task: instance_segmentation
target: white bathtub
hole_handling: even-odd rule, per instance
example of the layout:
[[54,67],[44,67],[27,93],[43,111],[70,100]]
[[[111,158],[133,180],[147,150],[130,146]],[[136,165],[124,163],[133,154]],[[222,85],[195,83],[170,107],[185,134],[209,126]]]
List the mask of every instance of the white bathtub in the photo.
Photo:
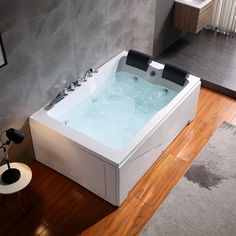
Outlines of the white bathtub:
[[[64,175],[78,183],[112,204],[118,206],[124,201],[130,191],[138,181],[185,126],[194,118],[199,94],[200,84],[200,79],[194,76],[190,75],[187,82],[184,87],[179,86],[172,82],[161,78],[163,65],[153,61],[146,72],[134,68],[130,66],[125,66],[128,71],[143,77],[148,80],[155,80],[169,88],[179,91],[176,97],[166,106],[156,113],[138,133],[121,149],[114,149],[85,135],[74,129],[69,127],[58,121],[58,117],[72,109],[82,100],[91,94],[97,87],[102,86],[103,82],[114,76],[117,69],[120,59],[125,60],[126,52],[122,52],[99,69],[99,73],[96,74],[80,87],[54,106],[51,110],[47,111],[43,108],[38,111],[30,117],[30,126],[36,158],[39,161]],[[153,77],[149,75],[152,70],[157,74]],[[124,63],[120,63],[118,70],[122,70]]]

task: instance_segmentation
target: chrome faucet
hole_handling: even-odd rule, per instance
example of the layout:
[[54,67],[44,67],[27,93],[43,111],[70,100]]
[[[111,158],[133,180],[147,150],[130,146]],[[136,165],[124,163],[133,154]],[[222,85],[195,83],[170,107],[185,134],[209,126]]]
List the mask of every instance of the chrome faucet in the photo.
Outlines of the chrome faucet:
[[98,70],[97,70],[93,68],[89,68],[85,73],[83,78],[82,81],[85,82],[86,82],[88,77],[92,77],[94,73],[98,73]]
[[94,68],[89,68],[85,73],[83,78],[81,79],[79,79],[70,84],[68,88],[64,88],[63,91],[63,92],[58,93],[56,97],[50,102],[48,102],[50,103],[43,108],[48,111],[49,110],[57,103],[63,99],[64,99],[65,96],[69,94],[67,93],[74,91],[75,89],[75,87],[81,86],[81,82],[86,82],[88,77],[92,77],[94,73],[98,73],[98,70],[92,69]]
[[75,84],[73,83],[69,85],[68,90],[69,92],[70,90],[70,92],[75,90]]
[[73,82],[73,84],[76,88],[77,87],[81,86],[81,81],[82,80],[78,79],[77,80]]
[[45,110],[47,111],[51,109],[54,105],[63,99],[64,99],[64,97],[68,95],[68,89],[65,88],[63,91],[64,92],[59,92],[55,98],[53,99],[52,100],[49,104],[44,107]]
[[98,70],[93,68],[91,68],[88,70],[91,74],[92,75],[94,73],[98,73]]

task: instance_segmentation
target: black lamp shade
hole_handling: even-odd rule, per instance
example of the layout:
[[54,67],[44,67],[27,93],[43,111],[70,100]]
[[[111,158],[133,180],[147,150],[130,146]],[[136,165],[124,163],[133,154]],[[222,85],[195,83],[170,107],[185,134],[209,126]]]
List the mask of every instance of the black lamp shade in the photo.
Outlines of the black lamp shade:
[[14,168],[9,168],[11,169],[8,169],[5,171],[4,172],[1,177],[2,177],[2,181],[6,184],[11,184],[16,182],[20,179],[21,175],[20,171],[18,169]]
[[24,136],[23,132],[20,131],[12,128],[9,128],[11,129],[6,130],[6,135],[9,140],[17,144],[21,143],[24,140]]

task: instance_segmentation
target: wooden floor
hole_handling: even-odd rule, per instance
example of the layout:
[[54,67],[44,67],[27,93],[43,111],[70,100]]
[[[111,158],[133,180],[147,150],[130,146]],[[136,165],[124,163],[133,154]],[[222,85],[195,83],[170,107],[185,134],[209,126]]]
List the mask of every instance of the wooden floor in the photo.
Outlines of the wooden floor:
[[183,175],[214,132],[224,120],[232,123],[236,125],[236,100],[206,89],[202,87],[196,117],[193,122],[184,129],[172,143],[159,159],[138,183],[130,193],[125,202],[118,208],[114,207],[75,183],[43,165],[35,161],[31,166],[33,173],[33,178],[29,188],[23,191],[23,198],[28,209],[27,213],[23,214],[17,201],[17,197],[13,195],[2,197],[0,205],[0,235],[16,235],[20,236],[37,235],[45,236],[58,235],[68,236],[77,235],[99,235],[126,236],[138,235],[148,221]]

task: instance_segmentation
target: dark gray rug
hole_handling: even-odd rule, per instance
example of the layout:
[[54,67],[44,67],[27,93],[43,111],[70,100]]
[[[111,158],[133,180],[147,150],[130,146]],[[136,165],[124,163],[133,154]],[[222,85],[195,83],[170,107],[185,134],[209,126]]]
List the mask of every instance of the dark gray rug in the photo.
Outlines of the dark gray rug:
[[143,236],[160,236],[164,235],[171,236],[192,236],[196,235],[200,236],[236,236],[236,127],[228,123],[224,122],[198,156],[186,174],[181,179],[177,185],[151,219],[141,234]]

